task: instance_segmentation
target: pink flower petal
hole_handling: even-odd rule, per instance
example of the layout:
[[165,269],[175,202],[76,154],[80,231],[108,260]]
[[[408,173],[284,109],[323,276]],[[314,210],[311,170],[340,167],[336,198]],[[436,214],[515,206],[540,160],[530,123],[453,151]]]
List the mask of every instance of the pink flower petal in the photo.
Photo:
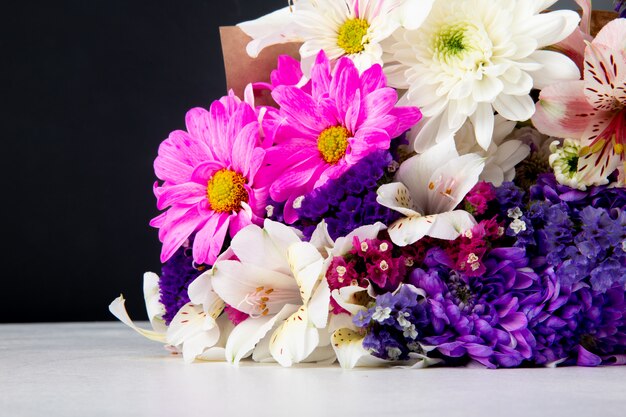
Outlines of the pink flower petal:
[[612,50],[622,50],[626,49],[626,19],[615,19],[606,24],[595,37],[593,43],[599,45],[603,45]]
[[210,117],[208,121],[210,146],[215,157],[220,161],[227,165],[231,163],[229,154],[230,146],[229,139],[227,135],[227,127],[232,114],[228,112],[224,104],[219,101],[214,101],[210,108]]
[[218,171],[225,168],[224,164],[220,162],[214,161],[207,161],[197,166],[194,170],[191,176],[191,181],[206,187],[208,182],[213,175]]
[[597,110],[610,111],[620,108],[626,100],[626,54],[621,50],[614,50],[604,45],[598,44],[594,41],[589,45],[585,51],[584,74],[584,93],[589,103]]
[[364,96],[366,96],[370,93],[386,86],[386,79],[383,73],[381,66],[377,64],[375,64],[365,71],[361,76],[361,90]]
[[293,169],[286,172],[273,183],[270,188],[270,196],[276,201],[285,201],[290,195],[292,190],[303,186],[312,180],[316,180],[313,177],[317,169],[324,163],[322,159],[318,157],[311,157],[304,161],[298,166]]
[[587,101],[584,94],[584,81],[571,81],[556,84],[548,87],[541,91],[539,101],[536,106],[536,111],[531,121],[539,131],[547,135],[563,138],[580,138],[587,127],[595,115],[595,110]]
[[387,131],[376,128],[362,128],[357,133],[357,135],[349,140],[350,146],[350,151],[346,155],[346,160],[351,164],[355,163],[376,149],[388,149],[390,145],[391,140]]
[[330,85],[329,96],[334,99],[337,108],[340,115],[346,114],[355,99],[356,93],[359,90],[360,82],[358,71],[352,61],[348,57],[343,57],[337,62],[332,80]]
[[210,149],[211,139],[209,127],[210,113],[204,108],[197,107],[192,109],[187,112],[185,119],[187,130],[191,136],[193,136],[197,141],[206,146],[207,149]]
[[257,144],[259,140],[258,134],[259,132],[259,124],[255,121],[244,126],[238,133],[232,145],[232,161],[234,170],[247,177],[250,169],[252,158]]
[[312,95],[315,100],[319,100],[321,96],[328,92],[331,80],[331,74],[330,63],[323,50],[322,49],[317,56],[315,64],[311,71]]
[[230,217],[229,213],[215,213],[195,235],[193,247],[193,253],[194,261],[199,264],[205,263],[211,265],[214,263],[222,248],[227,230],[229,225]]
[[170,209],[167,213],[164,225],[160,228],[160,238],[162,242],[161,261],[162,263],[166,262],[195,230],[207,220],[200,215],[195,206],[190,206],[185,208],[181,208],[177,210]]
[[206,197],[206,187],[196,183],[189,182],[187,183],[179,184],[163,187],[157,200],[157,208],[161,210],[174,204],[182,204],[191,205],[196,203]]
[[391,88],[382,88],[369,93],[364,99],[367,110],[367,115],[368,119],[375,119],[387,115],[394,107],[397,102],[397,92]]
[[288,55],[279,55],[278,60],[277,69],[271,72],[270,79],[273,87],[276,87],[280,85],[295,85],[299,83],[303,75],[301,70],[299,61]]
[[311,135],[316,135],[323,130],[327,126],[317,110],[317,105],[311,96],[295,87],[285,86],[279,86],[272,92],[272,96],[277,103],[281,106],[281,110],[294,124],[293,128],[303,131],[303,133]]
[[159,147],[158,155],[154,163],[155,172],[158,178],[173,183],[179,183],[186,182],[190,177],[194,167],[201,162],[211,158],[211,154],[207,147],[203,145],[185,131],[173,131],[169,136]]
[[422,114],[420,110],[416,107],[396,107],[389,112],[389,113],[397,118],[397,124],[396,129],[392,132],[390,132],[390,136],[394,139],[417,124],[422,118]]

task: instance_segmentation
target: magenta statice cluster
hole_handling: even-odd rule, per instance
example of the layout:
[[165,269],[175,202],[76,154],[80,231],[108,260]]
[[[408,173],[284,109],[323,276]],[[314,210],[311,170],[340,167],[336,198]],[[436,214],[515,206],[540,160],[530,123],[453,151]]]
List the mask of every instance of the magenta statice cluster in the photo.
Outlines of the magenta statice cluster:
[[[161,143],[154,163],[156,207],[162,212],[151,221],[161,242],[161,274],[145,273],[143,290],[152,331],[136,327],[125,312],[123,296],[111,303],[110,310],[131,328],[181,354],[186,361],[274,362],[286,367],[301,363],[338,364],[345,368],[388,365],[419,369],[428,366],[478,366],[489,368],[626,365],[626,98],[623,92],[626,81],[626,19],[615,18],[594,38],[589,31],[589,1],[580,0],[584,13],[543,11],[526,1],[456,0],[417,2],[371,0],[365,8],[356,0],[297,1],[293,3],[289,22],[279,25],[280,13],[243,25],[253,39],[246,51],[253,56],[274,42],[303,41],[299,59],[281,55],[270,74],[257,74],[263,81],[249,84],[239,97],[232,91],[209,106],[188,111],[184,130],[175,130]],[[425,19],[414,24],[398,8],[410,3]]]

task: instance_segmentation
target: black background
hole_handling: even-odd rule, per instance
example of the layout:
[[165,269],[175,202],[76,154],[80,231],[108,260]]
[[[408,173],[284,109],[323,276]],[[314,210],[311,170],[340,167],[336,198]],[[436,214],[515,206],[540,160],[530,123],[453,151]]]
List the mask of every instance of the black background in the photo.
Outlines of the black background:
[[142,275],[145,270],[160,271],[158,232],[147,224],[157,213],[151,188],[155,179],[152,166],[159,144],[172,130],[184,128],[185,111],[196,106],[206,106],[226,92],[218,28],[254,18],[286,5],[286,0],[76,0],[70,1],[21,2],[9,9],[2,7],[0,76],[3,81],[0,144],[2,184],[0,238],[3,242],[0,269],[0,322],[109,320],[108,304],[123,291],[131,317],[145,318],[142,291]]
[[226,92],[218,28],[251,19],[286,5],[286,0],[68,0],[32,2],[27,0],[1,6],[0,76],[2,80],[0,148],[1,202],[0,322],[112,320],[106,305],[123,291],[131,317],[145,318],[142,291],[142,275],[145,270],[160,272],[158,232],[147,224],[157,213],[151,188],[155,178],[151,167],[159,144],[172,130],[183,128],[185,111],[196,106],[206,106]]

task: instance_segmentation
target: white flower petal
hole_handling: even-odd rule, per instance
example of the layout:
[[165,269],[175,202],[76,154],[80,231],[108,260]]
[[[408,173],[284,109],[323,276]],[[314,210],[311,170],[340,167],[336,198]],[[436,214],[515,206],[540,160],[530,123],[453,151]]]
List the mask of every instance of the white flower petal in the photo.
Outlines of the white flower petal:
[[155,273],[149,272],[145,272],[143,278],[143,291],[148,317],[153,329],[158,332],[165,332],[167,327],[162,317],[165,312],[165,307],[160,301],[159,278]]
[[428,16],[435,0],[405,0],[402,6],[397,9],[397,13],[399,17],[402,26],[409,30],[417,30]]
[[248,302],[252,296],[260,292],[270,291],[271,298],[266,304],[270,315],[279,311],[285,303],[300,304],[301,299],[297,283],[292,276],[250,264],[244,264],[240,262],[228,260],[217,262],[213,269],[214,276],[212,282],[213,288],[217,295],[228,304],[247,314],[259,314],[254,303]]
[[329,234],[328,229],[326,222],[323,219],[317,226],[312,235],[310,241],[311,244],[314,245],[323,257],[327,257],[329,252],[334,245],[334,241]]
[[205,329],[211,328],[214,320],[220,315],[224,307],[224,303],[215,292],[212,287],[212,271],[211,270],[202,274],[191,283],[188,288],[188,294],[191,302],[197,305],[201,305],[207,317],[205,325]]
[[364,337],[351,329],[343,328],[334,332],[332,336],[331,342],[340,365],[343,369],[351,369],[355,367],[362,366],[366,367],[383,366],[388,365],[388,362],[373,356],[363,348],[362,344]]
[[441,213],[435,216],[435,221],[434,223],[428,232],[428,236],[445,240],[453,240],[477,224],[472,215],[463,210],[457,210],[455,211]]
[[283,307],[279,313],[275,315],[256,318],[249,318],[238,324],[232,331],[226,344],[225,353],[227,361],[237,365],[244,358],[250,355],[257,344],[274,326],[276,323],[280,323],[287,317],[297,310],[300,306],[288,304]]
[[402,218],[393,223],[389,228],[388,232],[393,243],[399,246],[406,246],[414,243],[421,239],[428,234],[435,220],[435,215],[433,215],[416,217],[414,216]]
[[300,294],[302,299],[302,303],[305,304],[309,301],[314,288],[320,279],[323,271],[324,260],[320,253],[313,245],[307,242],[299,242],[291,245],[288,249],[288,260],[294,277],[300,289]]
[[[331,294],[333,298],[341,307],[347,311],[352,315],[356,315],[359,311],[366,310],[365,306],[360,303],[361,298],[356,296],[356,294],[367,291],[367,288],[361,287],[357,285],[350,285],[342,288],[333,290]],[[332,316],[331,323],[336,317],[337,316]]]
[[531,118],[535,110],[535,106],[531,97],[527,95],[521,96],[517,96],[502,94],[497,98],[493,104],[494,108],[500,115],[509,120],[518,121],[525,121]]
[[404,184],[397,182],[399,183],[391,183],[380,186],[377,191],[377,200],[378,204],[399,212],[407,216],[418,216],[421,214],[417,212],[411,196],[407,188]]
[[271,337],[270,344],[270,352],[275,360],[284,367],[289,367],[294,363],[298,363],[302,361],[312,353],[318,345],[319,341],[319,334],[317,328],[309,321],[308,310],[306,306],[302,306],[288,318],[276,329]]
[[531,74],[534,83],[534,87],[538,89],[542,89],[552,84],[562,81],[576,80],[580,79],[580,71],[574,62],[569,58],[561,53],[550,51],[536,51],[529,57],[544,66],[541,70],[532,72]]
[[331,292],[327,281],[324,277],[321,281],[315,291],[308,304],[308,308],[309,320],[319,329],[326,327],[328,323],[329,309]]
[[151,340],[165,343],[166,341],[165,333],[159,331],[149,330],[143,329],[136,326],[130,318],[125,308],[125,298],[121,295],[113,301],[109,306],[109,311],[117,318],[123,323],[143,336]]
[[474,127],[474,132],[476,140],[483,150],[487,150],[492,140],[494,129],[494,122],[495,118],[491,104],[487,103],[482,103],[478,105],[476,111],[469,117]]

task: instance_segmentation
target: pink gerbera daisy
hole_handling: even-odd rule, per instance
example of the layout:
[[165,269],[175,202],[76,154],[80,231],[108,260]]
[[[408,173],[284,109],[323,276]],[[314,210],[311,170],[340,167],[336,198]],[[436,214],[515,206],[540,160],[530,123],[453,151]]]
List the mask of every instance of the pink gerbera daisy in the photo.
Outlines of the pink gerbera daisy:
[[271,95],[279,105],[281,122],[275,137],[276,145],[267,152],[268,171],[266,175],[277,178],[270,187],[270,196],[276,201],[285,203],[285,220],[290,224],[298,218],[293,206],[298,203],[297,199],[328,181],[340,176],[356,163],[373,151],[389,148],[391,140],[413,126],[422,117],[417,107],[396,107],[397,95],[395,90],[386,86],[386,80],[379,65],[373,66],[360,75],[353,62],[346,57],[339,59],[332,73],[329,61],[323,51],[318,55],[311,73],[311,88],[310,93],[293,85],[277,86]]
[[150,224],[159,229],[159,238],[162,243],[161,261],[166,262],[194,231],[193,256],[195,262],[212,264],[219,254],[228,231],[232,237],[242,228],[252,223],[261,224],[268,192],[255,184],[255,177],[264,159],[265,151],[259,144],[259,123],[254,109],[248,104],[240,100],[232,94],[212,103],[209,111],[196,107],[186,114],[187,131],[174,130],[160,146],[154,165],[156,176],[165,182],[161,186],[156,182],[154,191],[157,198],[157,206],[160,210],[168,208],[165,212],[153,219]]

